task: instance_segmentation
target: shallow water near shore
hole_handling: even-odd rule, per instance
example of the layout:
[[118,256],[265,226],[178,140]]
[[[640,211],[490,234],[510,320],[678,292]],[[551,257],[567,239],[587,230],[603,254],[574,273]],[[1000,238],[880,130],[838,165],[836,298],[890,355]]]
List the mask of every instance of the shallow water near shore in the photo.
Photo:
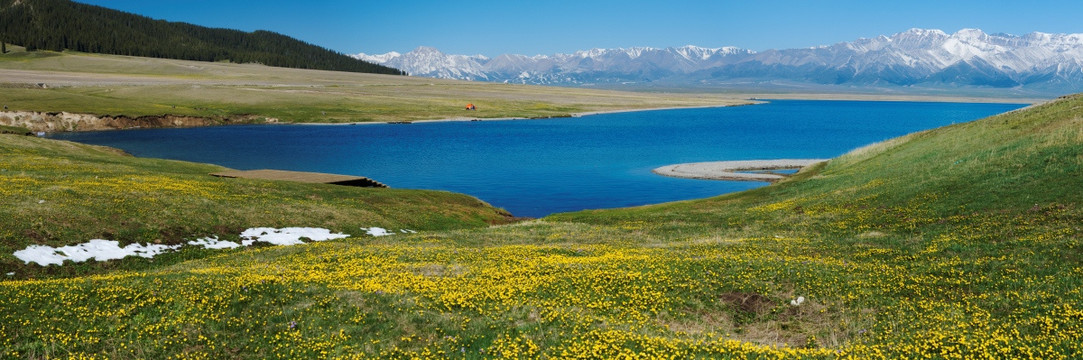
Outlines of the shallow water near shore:
[[325,126],[309,125],[248,125],[177,129],[149,129],[54,134],[53,138],[116,147],[138,156],[212,163],[243,170],[265,168],[367,176],[395,188],[437,189],[470,194],[519,216],[539,217],[557,212],[631,206],[707,197],[758,187],[767,183],[681,179],[651,174],[653,168],[676,163],[779,158],[832,158],[861,146],[918,131],[976,119],[1019,108],[1026,104],[996,104],[782,100],[751,106],[663,110],[607,114],[559,119]]

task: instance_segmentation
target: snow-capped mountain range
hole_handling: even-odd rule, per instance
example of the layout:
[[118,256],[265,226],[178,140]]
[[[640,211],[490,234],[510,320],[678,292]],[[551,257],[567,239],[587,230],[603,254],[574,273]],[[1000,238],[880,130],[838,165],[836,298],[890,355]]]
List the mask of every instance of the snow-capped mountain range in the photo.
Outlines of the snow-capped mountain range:
[[662,49],[645,47],[584,50],[569,54],[527,56],[506,54],[490,58],[479,55],[448,55],[429,47],[420,47],[404,54],[394,52],[378,55],[356,54],[356,58],[401,69],[415,76],[484,81],[573,86],[606,86],[636,84],[641,86],[694,87],[752,87],[783,84],[790,86],[897,87],[926,89],[961,88],[1011,89],[1020,93],[1051,95],[1083,91],[1083,34],[1052,34],[1036,32],[1020,36],[1005,34],[988,34],[976,29],[964,29],[950,35],[940,30],[912,29],[898,34],[810,48],[756,51],[731,47],[707,48],[694,46],[672,47]]

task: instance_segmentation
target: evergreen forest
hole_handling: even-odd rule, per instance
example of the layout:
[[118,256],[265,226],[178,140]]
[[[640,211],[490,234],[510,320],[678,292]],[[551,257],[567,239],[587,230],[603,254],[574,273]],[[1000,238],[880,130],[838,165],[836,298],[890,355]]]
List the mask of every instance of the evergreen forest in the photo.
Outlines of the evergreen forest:
[[404,75],[400,70],[355,59],[343,54],[280,34],[261,30],[250,32],[229,29],[211,28],[186,23],[152,19],[144,16],[65,0],[0,0],[0,42],[24,46],[28,51],[43,50],[62,51],[67,50],[94,53],[203,61],[227,61],[237,63],[255,63],[280,67]]

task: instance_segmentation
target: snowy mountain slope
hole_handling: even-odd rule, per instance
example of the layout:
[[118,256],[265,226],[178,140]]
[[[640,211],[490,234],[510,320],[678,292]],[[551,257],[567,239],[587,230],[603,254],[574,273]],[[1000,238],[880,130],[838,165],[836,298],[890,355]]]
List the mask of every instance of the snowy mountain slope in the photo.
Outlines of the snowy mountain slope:
[[705,65],[726,56],[747,55],[754,52],[731,47],[717,48],[703,48],[689,45],[684,47],[660,49],[645,47],[622,49],[593,49],[564,54],[528,56],[513,54],[504,54],[491,59],[483,56],[448,55],[430,47],[420,47],[404,54],[393,52],[378,55],[358,54],[352,56],[363,60],[396,67],[416,76],[471,80],[512,80],[531,83],[544,82],[548,83],[561,81],[544,79],[577,78],[583,74],[594,73],[686,73],[700,69]]
[[912,29],[897,34],[809,48],[773,50],[758,52],[730,47],[706,48],[689,45],[662,49],[645,47],[583,50],[570,54],[528,56],[507,54],[490,59],[483,56],[446,55],[432,48],[421,47],[405,54],[392,52],[380,55],[357,54],[357,58],[402,69],[415,76],[541,84],[570,85],[656,82],[676,85],[732,83],[739,80],[780,81],[826,85],[911,87],[963,87],[1029,89],[1049,94],[1083,91],[1083,34],[1051,34],[1037,32],[1025,35],[988,34],[976,29],[963,29],[951,35],[940,30]]
[[404,54],[393,52],[376,55],[358,54],[352,56],[358,59],[379,64],[397,64],[392,66],[415,76],[467,80],[489,80],[479,62],[487,62],[489,58],[479,55],[472,56],[460,55],[447,55],[434,48],[422,46]]

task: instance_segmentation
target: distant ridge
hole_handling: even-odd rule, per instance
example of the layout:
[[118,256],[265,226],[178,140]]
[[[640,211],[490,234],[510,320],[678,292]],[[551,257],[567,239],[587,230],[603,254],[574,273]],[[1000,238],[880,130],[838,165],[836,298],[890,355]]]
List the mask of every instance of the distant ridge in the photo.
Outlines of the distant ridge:
[[434,48],[424,46],[402,54],[395,52],[380,55],[356,54],[356,58],[395,67],[417,76],[566,86],[686,88],[797,89],[801,90],[873,88],[899,92],[946,91],[957,93],[976,91],[1006,95],[1029,95],[1050,96],[1083,91],[1083,34],[1052,34],[1036,32],[1024,35],[987,34],[977,29],[963,29],[951,35],[940,30],[911,29],[897,34],[807,48],[755,51],[731,47],[709,48],[694,46],[659,48],[642,47],[582,50],[569,54],[527,56],[508,54],[492,57],[445,54]]
[[260,30],[250,33],[236,30],[209,28],[186,23],[165,21],[97,6],[76,3],[68,0],[0,0],[0,40],[24,46],[29,50],[77,51],[96,53],[205,61],[229,61],[237,63],[258,63],[270,66],[401,75],[401,71],[391,67],[360,60],[274,32]]

